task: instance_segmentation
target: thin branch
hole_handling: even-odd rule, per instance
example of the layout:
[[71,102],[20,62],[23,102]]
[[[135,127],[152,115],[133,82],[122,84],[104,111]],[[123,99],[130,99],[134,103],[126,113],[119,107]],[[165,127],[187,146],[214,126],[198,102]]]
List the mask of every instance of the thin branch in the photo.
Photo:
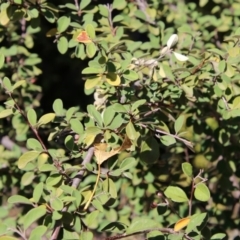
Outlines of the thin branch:
[[31,129],[32,131],[33,132],[40,143],[44,150],[44,151],[48,153],[48,151],[40,136],[39,135],[37,130],[32,126],[27,117],[23,111],[18,105],[14,98],[12,96],[10,92],[9,95],[14,102],[16,107],[19,112],[23,117]]
[[[193,146],[192,142],[191,142],[176,135],[163,131],[164,130],[155,129],[154,131],[158,133],[160,133],[166,135],[171,136],[178,140],[182,142],[186,145],[190,147],[194,147]],[[141,126],[145,128],[149,128],[147,126],[143,124],[138,124]]]
[[[77,189],[82,179],[85,172],[85,169],[81,169],[74,178],[71,186]],[[52,235],[50,240],[58,240],[59,233],[61,229],[62,225],[62,221],[58,220],[60,221],[56,221]],[[87,153],[82,163],[83,167],[84,166],[91,161],[92,158],[94,153],[94,147],[90,147],[92,148],[89,148]],[[62,212],[66,212],[68,210],[68,206],[65,206],[62,210]]]
[[3,136],[0,141],[1,145],[3,145],[6,149],[11,150],[12,150],[14,146],[15,146],[19,147],[22,153],[26,152],[27,150],[27,148],[23,147],[21,147],[16,144],[7,136]]
[[[178,235],[182,233],[181,231],[177,232],[173,231],[175,230],[171,228],[152,228],[154,229],[150,229],[146,230],[133,233],[129,234],[124,234],[111,237],[108,237],[104,240],[114,240],[121,239],[136,235],[142,234],[146,234],[152,231],[159,231],[163,233],[169,234],[173,234]],[[183,237],[189,240],[194,240],[186,234],[185,233]]]
[[159,133],[161,133],[165,135],[171,136],[180,141],[181,141],[188,146],[193,147],[193,146],[192,142],[191,142],[176,135],[169,133],[166,132],[158,129],[154,130]]
[[108,20],[111,30],[112,35],[115,36],[115,29],[113,25],[112,17],[112,13],[113,9],[111,4],[107,4],[106,6],[108,11]]
[[136,0],[136,3],[141,11],[143,12],[146,18],[146,22],[151,23],[149,24],[154,24],[154,25],[156,24],[154,20],[150,17],[146,10],[147,10],[148,6],[146,1],[144,0]]

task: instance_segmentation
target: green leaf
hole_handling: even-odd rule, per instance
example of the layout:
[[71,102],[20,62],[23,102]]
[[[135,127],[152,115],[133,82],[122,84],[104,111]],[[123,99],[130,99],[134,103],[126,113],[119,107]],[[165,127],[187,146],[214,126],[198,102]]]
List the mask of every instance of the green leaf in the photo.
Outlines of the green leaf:
[[80,2],[80,6],[79,6],[81,10],[88,6],[91,2],[91,0],[81,0]]
[[36,227],[31,231],[30,238],[29,236],[28,240],[36,240],[40,239],[38,240],[42,239],[43,235],[47,232],[47,227],[42,225]]
[[56,170],[56,166],[55,168],[52,164],[44,164],[40,166],[39,169],[40,172],[50,172]]
[[66,147],[69,151],[72,151],[74,147],[74,140],[73,136],[69,135],[64,139],[64,143]]
[[126,0],[114,0],[113,3],[113,9],[122,10],[127,6],[127,4]]
[[21,179],[21,184],[22,186],[26,186],[32,184],[33,180],[35,177],[35,176],[34,172],[27,172],[25,173],[24,173]]
[[138,135],[134,127],[134,126],[131,121],[127,124],[126,129],[126,133],[129,139],[132,140],[136,140],[138,137]]
[[60,174],[56,173],[55,173],[51,175],[46,179],[46,184],[49,186],[55,186],[61,182],[62,178],[62,176]]
[[121,162],[120,169],[123,171],[129,170],[131,168],[135,167],[137,163],[136,159],[132,157],[129,157],[125,159]]
[[63,103],[61,99],[56,99],[53,104],[53,109],[57,116],[62,116],[64,114]]
[[68,109],[66,113],[66,120],[69,121],[70,121],[74,114],[78,109],[76,107],[72,107]]
[[46,206],[42,205],[41,206],[34,208],[27,212],[28,213],[24,216],[23,225],[25,231],[28,227],[30,227],[30,225],[45,215],[46,215],[47,211],[46,210]]
[[29,122],[32,126],[35,126],[37,122],[37,115],[34,109],[30,108],[32,109],[29,109],[27,113],[27,117]]
[[98,199],[94,199],[91,203],[94,207],[95,209],[101,212],[104,212],[104,209],[102,204]]
[[123,77],[131,81],[134,81],[138,79],[139,78],[138,73],[132,70],[127,70],[123,73]]
[[71,129],[75,132],[79,134],[82,134],[84,130],[82,123],[77,119],[71,119],[70,121]]
[[220,240],[224,238],[225,238],[226,234],[224,233],[216,233],[218,234],[214,234],[211,238],[210,240]]
[[176,143],[176,139],[172,136],[168,135],[163,135],[165,136],[161,136],[160,139],[162,143],[166,146],[169,146]]
[[3,118],[7,117],[13,114],[12,109],[4,109],[4,110],[0,112],[0,119]]
[[3,235],[5,236],[0,236],[0,240],[19,240],[19,238],[17,238],[9,236]]
[[204,202],[209,200],[210,198],[210,192],[207,186],[204,183],[200,183],[196,185],[194,193],[195,198],[200,201],[204,201]]
[[57,21],[57,27],[58,33],[62,33],[63,32],[68,28],[71,21],[70,17],[64,16],[60,17]]
[[119,22],[125,19],[124,18],[122,15],[116,15],[113,19],[112,21],[115,22]]
[[94,45],[96,44],[92,42],[87,44],[86,45],[86,53],[89,58],[93,58],[96,53],[97,49],[96,45]]
[[45,125],[49,123],[54,120],[55,116],[56,116],[55,113],[49,113],[44,115],[38,120],[37,125],[39,127],[43,125]]
[[182,163],[182,169],[185,175],[188,177],[192,178],[193,174],[192,176],[193,172],[193,168],[191,164],[187,162],[183,162],[185,163]]
[[100,76],[94,76],[96,77],[89,78],[85,81],[85,85],[84,86],[86,90],[89,90],[99,85],[102,79],[102,77]]
[[86,231],[82,232],[81,231],[80,240],[93,240],[94,237],[92,232]]
[[199,6],[202,7],[204,7],[208,2],[208,0],[200,0],[199,2]]
[[87,216],[85,222],[86,226],[91,229],[92,227],[96,225],[97,217],[98,219],[99,212],[100,211],[96,210],[94,211],[93,211],[89,214]]
[[8,203],[14,204],[17,203],[27,204],[32,205],[32,202],[27,198],[23,196],[19,195],[15,195],[8,198]]
[[14,90],[21,86],[25,84],[27,82],[24,80],[19,80],[21,81],[17,81],[12,87],[12,90]]
[[159,148],[160,148],[158,143],[154,137],[150,137],[143,141],[142,142],[141,147],[140,160],[146,164],[152,164],[158,160],[160,155]]
[[42,9],[42,11],[41,11],[48,22],[53,23],[55,22],[55,16],[53,12],[47,9]]
[[103,122],[105,126],[108,126],[112,121],[114,117],[115,113],[115,111],[114,111],[112,106],[111,106],[109,107],[108,107],[104,110],[103,115]]
[[188,200],[188,198],[186,194],[181,188],[177,187],[169,186],[164,192],[165,195],[173,201],[176,202],[187,202]]
[[145,104],[146,102],[146,100],[145,99],[141,99],[137,101],[132,104],[131,109],[132,112],[137,109],[141,106]]
[[119,114],[114,118],[113,119],[111,123],[108,127],[108,128],[113,130],[117,129],[122,126],[122,125],[124,122],[124,120],[120,114]]
[[65,36],[61,36],[58,40],[57,42],[57,46],[58,50],[61,54],[65,54],[67,52],[68,48],[68,41],[66,37]]
[[187,227],[186,232],[187,233],[189,233],[195,230],[198,226],[202,225],[203,222],[207,215],[207,213],[199,213],[195,214],[190,217],[190,221]]
[[33,138],[29,138],[27,141],[27,147],[33,150],[40,151],[44,150],[43,149],[41,143],[37,140]]
[[87,108],[87,110],[90,116],[93,117],[96,122],[97,122],[98,126],[103,127],[101,114],[97,111],[94,105],[88,105]]
[[127,111],[125,107],[121,104],[117,103],[116,103],[112,105],[114,111],[121,113],[122,112],[123,113],[127,113]]
[[126,233],[127,234],[135,233],[137,232],[141,232],[146,230],[155,228],[159,227],[159,223],[158,222],[151,219],[143,216],[144,217],[140,217],[142,218],[135,217],[129,227],[127,228]]
[[4,66],[5,58],[4,54],[2,53],[0,53],[0,69]]
[[95,29],[93,25],[91,24],[87,24],[85,27],[85,29],[89,37],[94,40],[96,36],[95,33]]
[[3,85],[6,90],[10,92],[12,91],[12,87],[10,79],[6,77],[4,77],[3,80]]
[[27,164],[28,163],[34,160],[38,157],[41,152],[39,151],[28,151],[30,152],[26,152],[19,158],[18,163],[18,167],[19,169],[23,169]]
[[176,120],[174,124],[175,133],[177,134],[181,129],[185,121],[185,119],[184,115],[180,115]]
[[50,199],[50,204],[52,208],[56,211],[61,211],[63,209],[63,205],[64,206],[62,201],[58,198],[52,198],[54,199]]
[[34,188],[33,195],[33,199],[35,203],[38,203],[41,198],[42,194],[43,194],[43,190],[44,186],[43,182],[41,182],[37,184]]
[[109,193],[112,198],[116,199],[117,197],[117,191],[115,183],[113,182],[111,178],[109,178],[105,179],[102,183],[104,193],[105,192]]
[[90,67],[86,67],[88,68],[83,69],[82,74],[94,74],[103,73],[104,69],[100,68]]

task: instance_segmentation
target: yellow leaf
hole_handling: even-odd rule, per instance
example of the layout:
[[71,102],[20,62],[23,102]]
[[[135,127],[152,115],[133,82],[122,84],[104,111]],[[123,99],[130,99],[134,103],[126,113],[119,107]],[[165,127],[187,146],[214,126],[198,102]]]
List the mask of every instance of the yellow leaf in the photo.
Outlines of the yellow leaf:
[[110,150],[112,151],[107,152],[106,150],[108,146],[106,143],[99,143],[94,145],[95,149],[94,148],[94,153],[98,164],[101,164],[106,160],[115,155],[120,151],[121,147],[114,149]]
[[175,232],[179,231],[188,225],[190,221],[190,217],[186,217],[186,218],[181,219],[175,224],[174,229]]
[[40,127],[42,125],[48,124],[49,122],[53,121],[55,117],[55,113],[50,113],[43,115],[38,121],[37,126]]
[[3,9],[0,14],[0,24],[4,26],[6,26],[9,22],[10,20],[7,14],[7,9]]
[[110,72],[108,74],[107,72],[106,79],[106,80],[110,85],[115,86],[119,86],[121,82],[121,80],[119,76],[120,75],[115,74],[117,73]]
[[88,90],[94,88],[94,87],[99,85],[100,82],[102,77],[101,76],[97,76],[97,77],[87,79],[85,82],[85,89]]
[[130,140],[126,135],[125,138],[121,146],[121,147],[116,148],[111,150],[112,151],[107,151],[108,145],[107,143],[99,143],[94,145],[95,149],[94,148],[94,153],[98,164],[101,164],[106,160],[124,150],[130,148],[132,144]]
[[85,31],[81,31],[79,35],[77,37],[77,41],[83,43],[88,43],[92,42],[92,41],[88,35],[89,34]]

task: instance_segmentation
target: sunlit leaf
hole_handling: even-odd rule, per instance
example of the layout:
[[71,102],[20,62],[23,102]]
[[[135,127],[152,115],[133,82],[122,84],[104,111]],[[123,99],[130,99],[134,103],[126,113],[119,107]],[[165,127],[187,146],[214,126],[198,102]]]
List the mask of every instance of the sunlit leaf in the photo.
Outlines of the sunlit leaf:
[[190,217],[188,217],[180,219],[177,223],[176,222],[174,226],[174,230],[175,232],[179,231],[188,225],[190,221]]

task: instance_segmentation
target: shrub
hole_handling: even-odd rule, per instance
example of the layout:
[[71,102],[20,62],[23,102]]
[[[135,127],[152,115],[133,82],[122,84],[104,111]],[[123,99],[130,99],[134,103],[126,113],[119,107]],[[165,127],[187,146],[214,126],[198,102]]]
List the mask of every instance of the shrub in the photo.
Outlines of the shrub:
[[[150,240],[159,239],[237,239],[239,232],[239,118],[240,114],[239,55],[239,15],[240,3],[227,1],[199,1],[199,3],[176,1],[137,1],[116,0],[106,5],[85,0],[79,1],[60,1],[54,4],[50,1],[40,0],[1,1],[0,25],[0,61],[1,95],[0,117],[1,131],[1,175],[0,240],[29,239],[80,239],[84,240],[99,239],[145,238]],[[50,65],[59,74],[65,70],[59,69],[58,62],[42,62],[41,56],[48,55],[52,60],[60,55],[45,51],[56,47],[62,56],[63,65],[76,66],[75,60],[81,72],[79,81],[84,80],[84,94],[94,96],[92,103],[85,106],[86,110],[77,106],[66,107],[67,103],[59,98],[47,103],[53,106],[51,111],[46,111],[41,102],[42,87],[54,78],[43,66]],[[66,81],[68,88],[58,90],[59,81],[52,83],[55,92],[67,91],[67,98],[86,99],[79,95],[80,90],[68,91],[72,89],[70,80],[60,79]],[[44,49],[37,47],[42,40],[47,45]],[[42,70],[47,79],[41,79]],[[46,37],[53,38],[52,42],[47,41]]]

